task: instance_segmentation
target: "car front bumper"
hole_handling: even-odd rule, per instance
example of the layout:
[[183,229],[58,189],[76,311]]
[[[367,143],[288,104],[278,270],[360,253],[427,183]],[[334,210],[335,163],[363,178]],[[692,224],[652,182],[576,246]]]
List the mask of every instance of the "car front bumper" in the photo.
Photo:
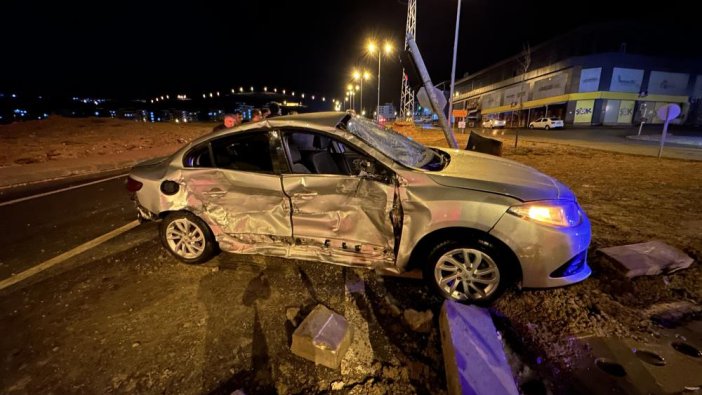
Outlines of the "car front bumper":
[[591,230],[589,220],[583,211],[582,221],[578,226],[570,228],[562,228],[547,226],[506,213],[491,230],[490,234],[501,240],[510,247],[519,260],[522,272],[522,286],[529,288],[544,288],[568,285],[582,281],[591,274],[591,270],[587,263],[587,252],[591,239]]

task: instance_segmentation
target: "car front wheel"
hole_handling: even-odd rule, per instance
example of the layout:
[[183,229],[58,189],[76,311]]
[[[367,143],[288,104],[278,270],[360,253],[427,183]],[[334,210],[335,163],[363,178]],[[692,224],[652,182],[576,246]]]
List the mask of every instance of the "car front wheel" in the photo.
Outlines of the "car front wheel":
[[529,129],[533,129],[534,127],[533,123],[532,125],[531,123],[528,127]]
[[177,258],[182,261],[189,264],[195,264],[202,263],[212,258],[218,251],[215,239],[210,229],[206,223],[192,213],[180,211],[169,214],[163,221],[160,228],[160,235],[162,243],[167,250]]
[[474,242],[460,241],[446,241],[438,245],[430,252],[428,265],[424,267],[424,277],[439,294],[446,298],[465,303],[472,303],[482,305],[488,305],[498,298],[504,291],[510,282],[510,277],[507,272],[507,265],[505,260],[490,242],[478,239]]

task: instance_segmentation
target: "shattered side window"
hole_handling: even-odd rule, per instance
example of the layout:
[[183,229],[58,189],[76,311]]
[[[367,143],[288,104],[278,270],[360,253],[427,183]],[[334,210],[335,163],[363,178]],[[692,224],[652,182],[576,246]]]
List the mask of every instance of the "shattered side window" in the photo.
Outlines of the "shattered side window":
[[434,158],[435,154],[432,150],[415,141],[409,139],[391,129],[384,129],[379,125],[367,119],[360,117],[355,117],[348,121],[347,128],[350,133],[363,140],[371,146],[377,149],[392,159],[408,167],[421,167],[428,163]]

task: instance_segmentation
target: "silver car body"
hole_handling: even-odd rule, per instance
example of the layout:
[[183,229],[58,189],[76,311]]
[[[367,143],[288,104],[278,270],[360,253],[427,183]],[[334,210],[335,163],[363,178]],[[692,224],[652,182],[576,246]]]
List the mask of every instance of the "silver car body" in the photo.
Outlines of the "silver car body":
[[[379,143],[336,126],[348,115],[343,113],[319,113],[274,118],[203,136],[187,145],[166,159],[143,163],[133,169],[129,177],[144,184],[135,195],[141,218],[157,219],[170,212],[184,210],[195,214],[208,224],[222,250],[235,253],[256,254],[313,260],[351,266],[373,267],[396,272],[406,271],[417,246],[432,236],[469,229],[490,235],[508,249],[521,268],[521,284],[526,287],[553,287],[581,281],[591,273],[585,259],[590,241],[590,224],[583,210],[579,225],[569,228],[546,226],[509,213],[508,208],[530,201],[553,200],[576,201],[573,193],[563,184],[527,166],[505,159],[469,151],[440,149],[451,157],[449,164],[438,172],[403,166],[373,146]],[[297,174],[293,171],[266,174],[209,167],[184,167],[185,156],[195,148],[221,137],[237,133],[260,131],[267,133],[279,156],[296,162],[281,135],[285,130],[308,131],[337,139],[373,158],[392,175],[392,180],[374,178],[368,175]],[[554,276],[553,272],[572,263],[578,269],[565,276]],[[163,193],[162,185],[165,181],[178,183],[178,191],[173,194]]]

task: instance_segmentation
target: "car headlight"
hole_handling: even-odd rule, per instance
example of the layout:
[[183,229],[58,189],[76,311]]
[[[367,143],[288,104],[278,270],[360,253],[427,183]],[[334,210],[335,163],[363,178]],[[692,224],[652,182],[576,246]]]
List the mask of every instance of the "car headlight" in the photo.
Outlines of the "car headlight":
[[552,200],[548,201],[543,201],[531,202],[520,205],[510,207],[507,211],[512,214],[521,217],[525,219],[552,226],[563,227],[573,227],[579,225],[582,219],[580,208],[576,202],[572,201],[567,201]]

